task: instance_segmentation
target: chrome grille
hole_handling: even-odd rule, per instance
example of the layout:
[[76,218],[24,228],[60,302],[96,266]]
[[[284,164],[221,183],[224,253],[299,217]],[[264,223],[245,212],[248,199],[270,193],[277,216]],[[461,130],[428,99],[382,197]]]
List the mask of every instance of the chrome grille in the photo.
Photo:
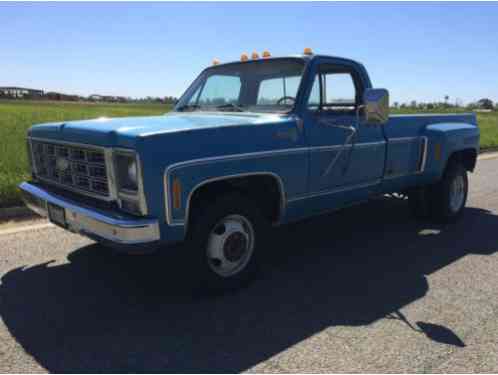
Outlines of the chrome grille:
[[36,140],[31,141],[33,157],[34,169],[36,177],[44,181],[61,185],[70,189],[93,195],[101,196],[105,198],[109,197],[109,187],[104,150],[96,149],[90,147],[53,143]]

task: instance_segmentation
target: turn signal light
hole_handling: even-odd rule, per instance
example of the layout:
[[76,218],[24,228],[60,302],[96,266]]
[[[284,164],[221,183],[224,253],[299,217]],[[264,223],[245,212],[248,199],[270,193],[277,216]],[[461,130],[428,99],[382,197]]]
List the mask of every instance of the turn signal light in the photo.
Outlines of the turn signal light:
[[181,195],[182,189],[180,181],[178,178],[175,178],[173,182],[173,188],[172,186],[173,196],[173,205],[174,209],[180,209],[181,207]]

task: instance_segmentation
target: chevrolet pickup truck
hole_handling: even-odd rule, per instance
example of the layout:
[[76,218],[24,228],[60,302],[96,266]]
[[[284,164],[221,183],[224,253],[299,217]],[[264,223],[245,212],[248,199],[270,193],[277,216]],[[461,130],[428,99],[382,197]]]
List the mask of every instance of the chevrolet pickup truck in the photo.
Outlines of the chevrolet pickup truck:
[[269,250],[264,247],[272,226],[289,223],[365,201],[376,196],[392,193],[405,194],[416,217],[452,221],[463,213],[468,191],[467,172],[475,169],[480,135],[474,114],[389,115],[388,90],[374,89],[364,65],[349,59],[314,54],[307,49],[301,56],[271,57],[266,51],[262,57],[243,55],[240,61],[221,64],[217,61],[201,73],[181,97],[172,112],[160,116],[86,120],[35,125],[30,128],[27,140],[33,179],[20,185],[26,204],[35,211],[62,227],[128,252],[145,252],[152,248],[172,252],[170,244],[185,241],[189,246],[176,247],[187,253],[189,272],[209,287],[233,289],[252,279]]

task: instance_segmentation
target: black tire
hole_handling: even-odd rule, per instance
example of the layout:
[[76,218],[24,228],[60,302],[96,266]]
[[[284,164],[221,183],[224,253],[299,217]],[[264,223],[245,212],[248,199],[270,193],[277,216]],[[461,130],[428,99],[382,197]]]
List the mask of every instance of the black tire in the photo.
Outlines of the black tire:
[[[419,219],[425,219],[429,218],[441,222],[451,222],[457,220],[462,214],[466,203],[468,192],[468,182],[467,171],[461,163],[455,161],[451,161],[445,170],[441,179],[438,183],[411,191],[409,195],[409,202],[411,210],[414,216]],[[463,194],[462,198],[457,205],[451,203],[452,193],[452,185],[457,178],[461,178]]]
[[[256,204],[241,194],[231,193],[219,198],[194,212],[187,239],[187,246],[186,253],[188,264],[194,266],[194,277],[198,280],[197,285],[198,289],[207,292],[221,293],[229,291],[234,291],[249,284],[258,273],[263,249],[269,226],[267,221],[262,215]],[[208,242],[215,232],[216,226],[223,225],[224,220],[231,217],[243,217],[251,227],[254,234],[252,252],[247,261],[238,271],[230,275],[221,276],[214,263],[215,259],[208,257]],[[228,240],[223,245],[223,254],[228,254],[225,252]],[[225,235],[222,228],[220,234]],[[239,246],[245,248],[248,252],[247,247]]]
[[[464,166],[460,163],[455,161],[456,162],[450,162],[446,169],[440,182],[431,189],[431,208],[433,217],[437,220],[444,222],[452,222],[460,218],[464,210],[468,194],[468,181],[467,172]],[[451,204],[452,192],[452,185],[456,179],[461,178],[462,184],[463,196],[460,204],[456,206]]]

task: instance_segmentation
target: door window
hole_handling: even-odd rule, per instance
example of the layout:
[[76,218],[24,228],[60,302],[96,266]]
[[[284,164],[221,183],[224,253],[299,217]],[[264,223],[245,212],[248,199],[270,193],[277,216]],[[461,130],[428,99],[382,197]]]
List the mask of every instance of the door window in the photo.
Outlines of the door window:
[[314,82],[308,100],[308,108],[311,110],[321,109],[327,111],[341,111],[341,112],[354,110],[358,97],[356,84],[351,73],[343,71],[337,71],[337,68],[329,71],[325,70],[315,76]]

